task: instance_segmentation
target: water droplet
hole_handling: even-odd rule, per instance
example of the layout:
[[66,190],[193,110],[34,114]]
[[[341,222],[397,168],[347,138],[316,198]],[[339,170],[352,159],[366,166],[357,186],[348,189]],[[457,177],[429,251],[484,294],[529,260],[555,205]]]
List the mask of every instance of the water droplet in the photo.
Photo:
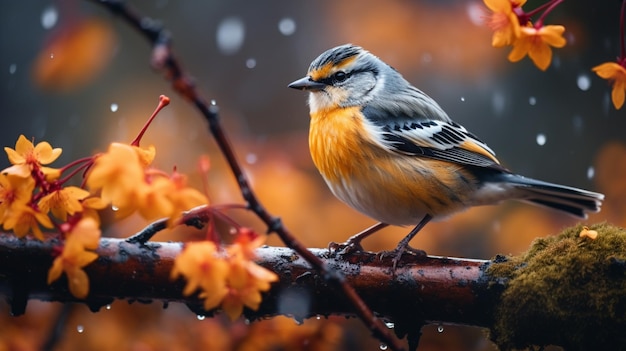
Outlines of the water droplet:
[[483,26],[484,24],[484,20],[485,14],[483,6],[480,6],[483,4],[479,4],[476,2],[471,2],[467,4],[466,9],[466,13],[470,21],[473,24],[477,26]]
[[278,28],[281,34],[285,35],[286,36],[292,35],[296,30],[296,25],[295,21],[291,18],[284,18],[279,21]]
[[492,105],[494,112],[496,115],[500,115],[503,113],[505,106],[505,98],[504,96],[501,92],[497,91],[493,93],[492,98]]
[[237,17],[228,17],[220,22],[217,29],[216,38],[218,48],[222,54],[231,55],[237,52],[243,44],[245,36],[245,25],[241,19]]
[[245,158],[247,163],[250,164],[255,164],[258,160],[258,156],[256,154],[252,153],[248,153]]
[[53,59],[54,59],[54,53],[50,53],[50,58]]
[[460,99],[463,103],[465,101],[465,97],[461,97]]
[[13,74],[15,73],[17,69],[17,65],[15,64],[11,64],[9,67],[9,74]]
[[105,308],[107,309],[105,310],[111,310],[112,307],[111,304],[107,304]]
[[387,350],[388,346],[386,344],[382,343],[381,343],[379,347],[380,350]]
[[112,205],[111,207],[112,211],[118,211],[119,209],[119,207]]
[[216,106],[216,100],[212,99],[210,102],[211,105]]
[[590,77],[586,74],[582,74],[578,76],[577,81],[578,88],[582,90],[582,91],[586,91],[590,88],[591,82],[591,81]]
[[245,320],[244,318],[244,324],[246,325],[250,325],[251,323],[251,321],[250,320],[246,318]]
[[542,146],[546,144],[547,138],[545,134],[541,133],[538,133],[536,137],[536,143],[540,146]]
[[255,67],[256,67],[257,61],[256,63],[256,59],[252,58],[250,58],[246,60],[246,64],[245,62],[247,68],[251,69]]
[[56,24],[58,20],[58,12],[55,6],[47,6],[43,11],[40,18],[42,27],[47,30],[53,28]]
[[320,315],[316,315],[316,319],[319,320],[321,319],[321,316]]
[[444,329],[443,325],[438,325],[437,330],[437,332],[441,333],[445,330]]
[[197,315],[197,319],[201,321],[205,319],[205,316],[203,315]]
[[582,131],[584,123],[582,116],[578,115],[577,115],[573,117],[572,121],[574,129],[578,132]]
[[422,59],[423,63],[430,63],[432,60],[432,55],[429,53],[426,53],[422,54]]
[[587,178],[591,180],[592,179],[594,178],[595,174],[595,168],[593,166],[589,166],[587,170]]
[[78,333],[83,333],[84,331],[84,326],[82,325],[77,325],[76,329]]
[[118,104],[114,103],[113,102],[110,106],[111,113],[112,112],[116,112],[118,109]]
[[537,100],[536,99],[534,96],[530,96],[532,97],[529,97],[529,104],[533,106],[536,105]]
[[385,324],[389,329],[393,329],[395,327],[395,323],[391,322],[386,322]]

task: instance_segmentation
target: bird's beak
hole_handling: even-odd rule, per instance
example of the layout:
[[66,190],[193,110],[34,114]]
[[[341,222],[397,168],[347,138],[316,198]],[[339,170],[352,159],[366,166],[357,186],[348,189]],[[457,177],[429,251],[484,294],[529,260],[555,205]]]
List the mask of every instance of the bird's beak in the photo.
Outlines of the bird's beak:
[[326,86],[326,84],[314,81],[309,76],[302,78],[293,82],[288,85],[288,87],[295,89],[306,91],[318,91],[323,90]]

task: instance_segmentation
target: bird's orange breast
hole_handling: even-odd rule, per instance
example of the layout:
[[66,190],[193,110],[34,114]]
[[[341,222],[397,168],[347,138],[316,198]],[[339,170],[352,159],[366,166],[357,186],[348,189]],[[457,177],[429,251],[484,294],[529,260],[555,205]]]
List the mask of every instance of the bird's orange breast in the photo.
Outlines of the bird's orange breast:
[[309,145],[312,158],[316,166],[327,181],[338,182],[348,178],[356,172],[359,165],[369,157],[367,143],[362,132],[363,124],[358,106],[348,108],[334,108],[319,110],[311,113],[311,118],[309,138]]

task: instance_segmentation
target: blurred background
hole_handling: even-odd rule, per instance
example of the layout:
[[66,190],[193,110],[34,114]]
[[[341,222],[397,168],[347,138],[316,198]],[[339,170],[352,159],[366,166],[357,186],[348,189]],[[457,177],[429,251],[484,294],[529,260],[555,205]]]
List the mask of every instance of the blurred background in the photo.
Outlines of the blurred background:
[[[491,48],[491,31],[482,22],[486,9],[481,1],[459,0],[379,1],[178,1],[156,0],[132,3],[139,12],[162,22],[172,34],[175,53],[207,99],[215,99],[220,107],[222,121],[262,202],[310,247],[325,247],[331,241],[340,241],[374,223],[334,198],[313,166],[308,151],[308,110],[305,93],[286,88],[288,83],[305,75],[310,62],[324,50],[348,42],[363,46],[400,71],[405,78],[437,100],[450,116],[492,147],[506,167],[533,178],[604,192],[607,196],[602,213],[590,216],[589,223],[605,221],[624,226],[626,205],[626,110],[616,111],[610,100],[611,85],[591,72],[591,67],[614,59],[619,53],[619,1],[566,1],[548,16],[546,23],[566,26],[567,47],[554,50],[552,65],[543,73],[527,58],[513,65],[506,58],[510,48]],[[210,156],[209,193],[212,203],[241,203],[241,197],[199,113],[171,90],[166,81],[149,66],[150,48],[142,37],[104,9],[88,1],[64,0],[56,1],[0,2],[0,142],[12,148],[20,134],[64,149],[55,167],[105,149],[111,141],[131,142],[164,93],[173,100],[152,125],[141,143],[157,148],[156,166],[168,171],[175,166],[200,188],[199,156]],[[211,344],[214,349],[244,349],[254,331],[276,328],[321,342],[318,349],[379,349],[379,345],[356,320],[308,321],[295,332],[293,320],[281,319],[252,327],[244,323],[227,324],[219,318],[200,321],[183,307],[173,306],[164,311],[161,305],[135,306],[122,301],[95,315],[82,306],[73,307],[65,338],[56,349],[108,350],[112,344],[133,350],[198,349],[218,340],[197,336],[208,333],[239,333],[237,340],[224,337],[223,344]],[[553,234],[577,221],[544,209],[516,203],[506,203],[499,206],[476,208],[427,226],[411,243],[430,254],[487,259],[498,253],[515,255],[525,250],[534,238]],[[9,318],[7,306],[0,302],[0,350],[40,350],[61,306],[32,301],[23,317]],[[420,350],[494,350],[482,329],[448,326],[443,333],[431,326],[425,328]],[[392,249],[409,229],[391,227],[364,242],[366,250]],[[104,235],[125,237],[147,225],[143,219],[132,217],[106,227]],[[189,240],[200,234],[174,231],[157,235],[154,240]],[[251,215],[233,213],[238,221],[265,231]],[[533,9],[544,2],[528,1],[524,9]],[[255,332],[265,338],[269,346],[268,332]],[[1,159],[0,168],[8,167],[8,160]],[[306,349],[316,349],[318,343],[309,343]],[[270,245],[282,245],[270,237]],[[190,335],[194,342],[181,342]]]

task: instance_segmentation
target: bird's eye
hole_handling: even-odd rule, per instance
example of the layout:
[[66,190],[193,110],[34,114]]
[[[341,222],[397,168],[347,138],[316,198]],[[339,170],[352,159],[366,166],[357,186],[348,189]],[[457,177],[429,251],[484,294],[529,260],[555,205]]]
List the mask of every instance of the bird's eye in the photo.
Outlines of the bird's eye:
[[348,74],[342,71],[337,71],[332,77],[333,81],[337,83],[345,81],[349,76]]

